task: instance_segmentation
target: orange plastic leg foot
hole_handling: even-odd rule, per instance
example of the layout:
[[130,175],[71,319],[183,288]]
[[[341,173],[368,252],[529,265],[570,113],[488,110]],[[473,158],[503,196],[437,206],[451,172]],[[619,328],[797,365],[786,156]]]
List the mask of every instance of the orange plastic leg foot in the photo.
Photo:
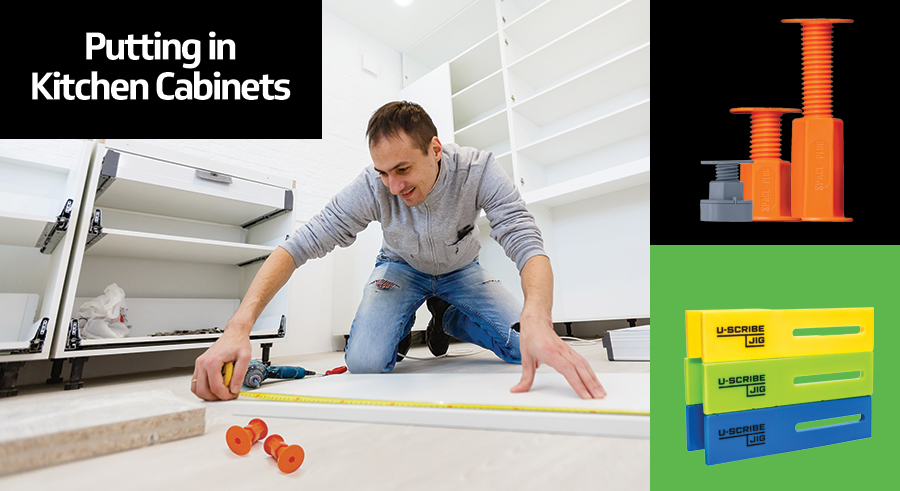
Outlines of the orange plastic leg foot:
[[229,447],[236,455],[245,455],[249,453],[252,447],[252,444],[261,439],[266,437],[268,430],[266,423],[260,419],[252,419],[246,427],[241,427],[236,425],[229,428],[226,433],[226,440]]
[[289,445],[285,444],[281,436],[273,434],[266,439],[264,443],[264,448],[267,454],[271,456],[277,460],[279,470],[285,473],[291,473],[297,470],[303,463],[305,456],[304,450],[298,445]]

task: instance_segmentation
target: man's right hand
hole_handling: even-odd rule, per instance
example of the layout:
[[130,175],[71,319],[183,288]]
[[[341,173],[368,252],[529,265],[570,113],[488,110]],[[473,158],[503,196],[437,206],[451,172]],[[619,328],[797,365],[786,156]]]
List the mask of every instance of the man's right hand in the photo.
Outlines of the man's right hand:
[[[228,322],[221,337],[202,355],[197,358],[191,386],[193,392],[199,397],[208,401],[236,399],[250,362],[252,353],[249,335],[256,320],[265,307],[288,280],[296,268],[296,263],[290,254],[281,247],[276,247],[260,268],[243,298],[239,308]],[[223,385],[222,367],[229,362],[234,362],[234,369],[229,389]]]
[[[252,353],[249,335],[245,333],[250,329],[241,329],[237,324],[241,322],[232,317],[220,338],[203,354],[195,362],[195,368],[191,384],[191,390],[199,397],[208,401],[237,399],[245,373],[248,368]],[[222,368],[228,361],[235,364],[230,387],[226,388],[223,381]]]

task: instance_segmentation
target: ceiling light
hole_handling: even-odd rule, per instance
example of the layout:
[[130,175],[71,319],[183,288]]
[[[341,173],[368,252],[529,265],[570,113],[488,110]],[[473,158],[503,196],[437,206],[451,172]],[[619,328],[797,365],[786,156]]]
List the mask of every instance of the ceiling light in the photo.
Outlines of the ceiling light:
[[405,6],[412,2],[412,0],[395,0],[396,3],[401,6]]

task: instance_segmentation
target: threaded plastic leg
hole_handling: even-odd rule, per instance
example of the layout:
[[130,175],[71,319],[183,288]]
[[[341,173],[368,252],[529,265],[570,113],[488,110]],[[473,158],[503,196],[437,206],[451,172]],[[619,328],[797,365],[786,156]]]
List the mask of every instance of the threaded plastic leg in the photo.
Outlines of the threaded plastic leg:
[[803,84],[804,116],[826,116],[831,117],[832,113],[832,24],[803,24],[802,28],[803,56]]
[[750,158],[755,161],[761,159],[769,158],[780,159],[781,133],[781,114],[772,112],[756,112],[751,115],[751,153]]

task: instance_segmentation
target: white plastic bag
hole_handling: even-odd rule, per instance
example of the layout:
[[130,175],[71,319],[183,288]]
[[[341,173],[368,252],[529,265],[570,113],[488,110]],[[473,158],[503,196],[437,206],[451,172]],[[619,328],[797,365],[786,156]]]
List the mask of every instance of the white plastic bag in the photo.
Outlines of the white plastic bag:
[[129,333],[131,326],[126,324],[127,307],[124,290],[114,283],[106,287],[103,294],[90,301],[84,303],[79,309],[78,313],[80,333],[83,339],[115,338],[126,337]]

